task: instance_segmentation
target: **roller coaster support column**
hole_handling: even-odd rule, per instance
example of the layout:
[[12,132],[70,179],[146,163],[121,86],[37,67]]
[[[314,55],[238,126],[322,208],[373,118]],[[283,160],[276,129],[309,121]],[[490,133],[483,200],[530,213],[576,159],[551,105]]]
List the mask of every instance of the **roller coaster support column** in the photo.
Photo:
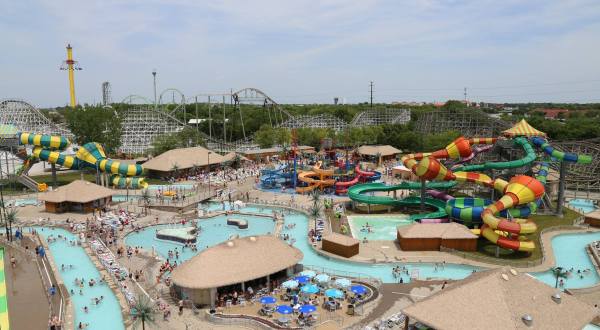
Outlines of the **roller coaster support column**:
[[560,170],[559,185],[557,203],[556,212],[559,217],[563,217],[563,205],[565,196],[565,182],[568,169],[567,168],[567,163],[564,161],[562,161],[560,166]]

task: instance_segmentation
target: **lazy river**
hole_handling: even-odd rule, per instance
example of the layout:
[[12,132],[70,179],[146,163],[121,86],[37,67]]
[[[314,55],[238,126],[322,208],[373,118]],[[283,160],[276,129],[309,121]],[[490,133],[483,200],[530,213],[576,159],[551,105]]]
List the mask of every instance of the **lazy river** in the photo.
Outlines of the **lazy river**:
[[[420,278],[462,279],[481,268],[468,265],[446,263],[443,267],[437,267],[432,263],[391,263],[371,264],[355,262],[326,257],[318,253],[310,245],[306,237],[309,219],[303,214],[295,212],[285,215],[285,224],[296,224],[292,229],[283,228],[282,234],[288,234],[290,238],[295,240],[294,246],[302,251],[304,255],[302,263],[311,266],[341,273],[366,275],[377,278],[386,283],[396,283],[400,279],[393,277],[392,268],[398,265],[405,266],[408,270],[408,274],[402,275],[404,282],[409,282],[412,273]],[[565,234],[556,236],[552,241],[552,246],[558,264],[568,269],[572,267],[576,270],[592,269],[582,277],[574,275],[565,280],[565,288],[578,288],[592,286],[600,281],[599,277],[585,251],[585,246],[590,242],[600,239],[600,232],[589,234]],[[198,224],[201,229],[197,245],[199,251],[225,241],[233,235],[246,236],[266,234],[273,232],[273,223],[271,219],[253,216],[237,215],[223,216],[200,220]],[[169,250],[177,248],[181,252],[181,244],[158,240],[154,238],[155,230],[166,225],[159,225],[145,228],[139,232],[130,234],[125,238],[126,245],[139,246],[150,251],[153,247],[162,257],[167,258]],[[225,225],[227,218],[242,218],[247,220],[250,228],[241,230],[234,226]],[[240,210],[244,212],[268,214],[272,214],[274,208],[248,206]],[[551,272],[544,272],[531,274],[542,281],[553,286],[556,280]],[[197,253],[187,249],[179,256],[178,263],[185,261]],[[222,204],[212,203],[204,208],[211,210],[222,210]]]

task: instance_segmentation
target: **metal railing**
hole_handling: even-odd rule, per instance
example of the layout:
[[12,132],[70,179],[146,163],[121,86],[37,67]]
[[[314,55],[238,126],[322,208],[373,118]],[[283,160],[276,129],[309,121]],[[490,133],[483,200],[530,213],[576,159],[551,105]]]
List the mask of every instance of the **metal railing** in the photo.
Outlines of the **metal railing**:
[[347,271],[342,271],[326,267],[306,264],[303,264],[303,268],[307,270],[312,270],[318,273],[325,273],[331,275],[329,276],[343,277],[355,279],[359,281],[365,281],[377,287],[381,286],[381,282],[379,279],[369,275],[362,273]]

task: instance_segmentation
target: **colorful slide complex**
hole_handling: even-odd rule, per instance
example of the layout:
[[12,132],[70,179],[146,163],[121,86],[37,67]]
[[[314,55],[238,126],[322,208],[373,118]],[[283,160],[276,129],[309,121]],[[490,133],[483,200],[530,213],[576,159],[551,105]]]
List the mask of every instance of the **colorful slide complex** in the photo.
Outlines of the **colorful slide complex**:
[[[321,169],[321,162],[319,162],[313,167],[312,171],[305,171],[301,172],[298,176],[298,180],[307,184],[307,187],[296,187],[296,192],[300,193],[304,193],[312,191],[317,188],[322,189],[329,186],[333,186],[335,183],[335,179],[330,178],[334,175],[334,170],[332,169],[327,170]],[[318,180],[313,178],[318,177]]]
[[[371,183],[356,185],[349,188],[348,193],[349,198],[353,201],[368,204],[375,204],[395,206],[419,206],[421,201],[419,197],[409,197],[402,199],[398,199],[388,196],[368,195],[369,192],[382,192],[402,190],[417,190],[422,188],[420,182],[404,182],[397,185],[388,185],[381,183]],[[425,205],[432,207],[437,211],[420,214],[414,214],[410,216],[410,220],[433,219],[442,218],[448,216],[445,210],[446,202],[432,198],[425,198]],[[431,182],[427,183],[427,188],[438,189],[448,189],[454,186],[456,182]]]
[[360,169],[360,165],[356,165],[355,170],[356,176],[352,180],[348,181],[341,181],[335,182],[336,194],[340,195],[348,193],[348,187],[355,185],[363,179],[376,180],[381,177],[381,173],[373,171],[364,171]]
[[62,166],[71,169],[80,169],[85,167],[98,169],[100,171],[112,174],[111,181],[113,185],[119,188],[130,188],[134,189],[141,188],[147,188],[148,184],[139,176],[143,173],[143,169],[141,165],[133,164],[127,164],[108,159],[103,148],[100,144],[94,142],[90,142],[80,147],[75,156],[70,156],[59,153],[63,150],[70,144],[69,139],[59,136],[42,135],[22,132],[18,134],[21,145],[33,145],[33,156],[43,161]]
[[275,188],[280,185],[284,183],[291,177],[292,173],[284,172],[288,167],[286,164],[281,164],[273,169],[265,169],[261,170],[261,175],[260,180],[262,188]]

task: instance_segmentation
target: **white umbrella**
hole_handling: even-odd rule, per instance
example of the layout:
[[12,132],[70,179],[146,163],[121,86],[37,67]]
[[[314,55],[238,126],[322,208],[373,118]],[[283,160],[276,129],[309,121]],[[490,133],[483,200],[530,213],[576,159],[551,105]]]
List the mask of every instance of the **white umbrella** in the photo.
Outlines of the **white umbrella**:
[[315,276],[316,281],[320,283],[324,283],[328,282],[330,278],[329,275],[325,274],[319,274]]
[[335,280],[335,285],[342,288],[347,287],[351,285],[351,281],[345,278],[339,278]]
[[297,288],[299,284],[298,281],[294,280],[289,280],[282,283],[282,287],[285,288],[293,289]]

